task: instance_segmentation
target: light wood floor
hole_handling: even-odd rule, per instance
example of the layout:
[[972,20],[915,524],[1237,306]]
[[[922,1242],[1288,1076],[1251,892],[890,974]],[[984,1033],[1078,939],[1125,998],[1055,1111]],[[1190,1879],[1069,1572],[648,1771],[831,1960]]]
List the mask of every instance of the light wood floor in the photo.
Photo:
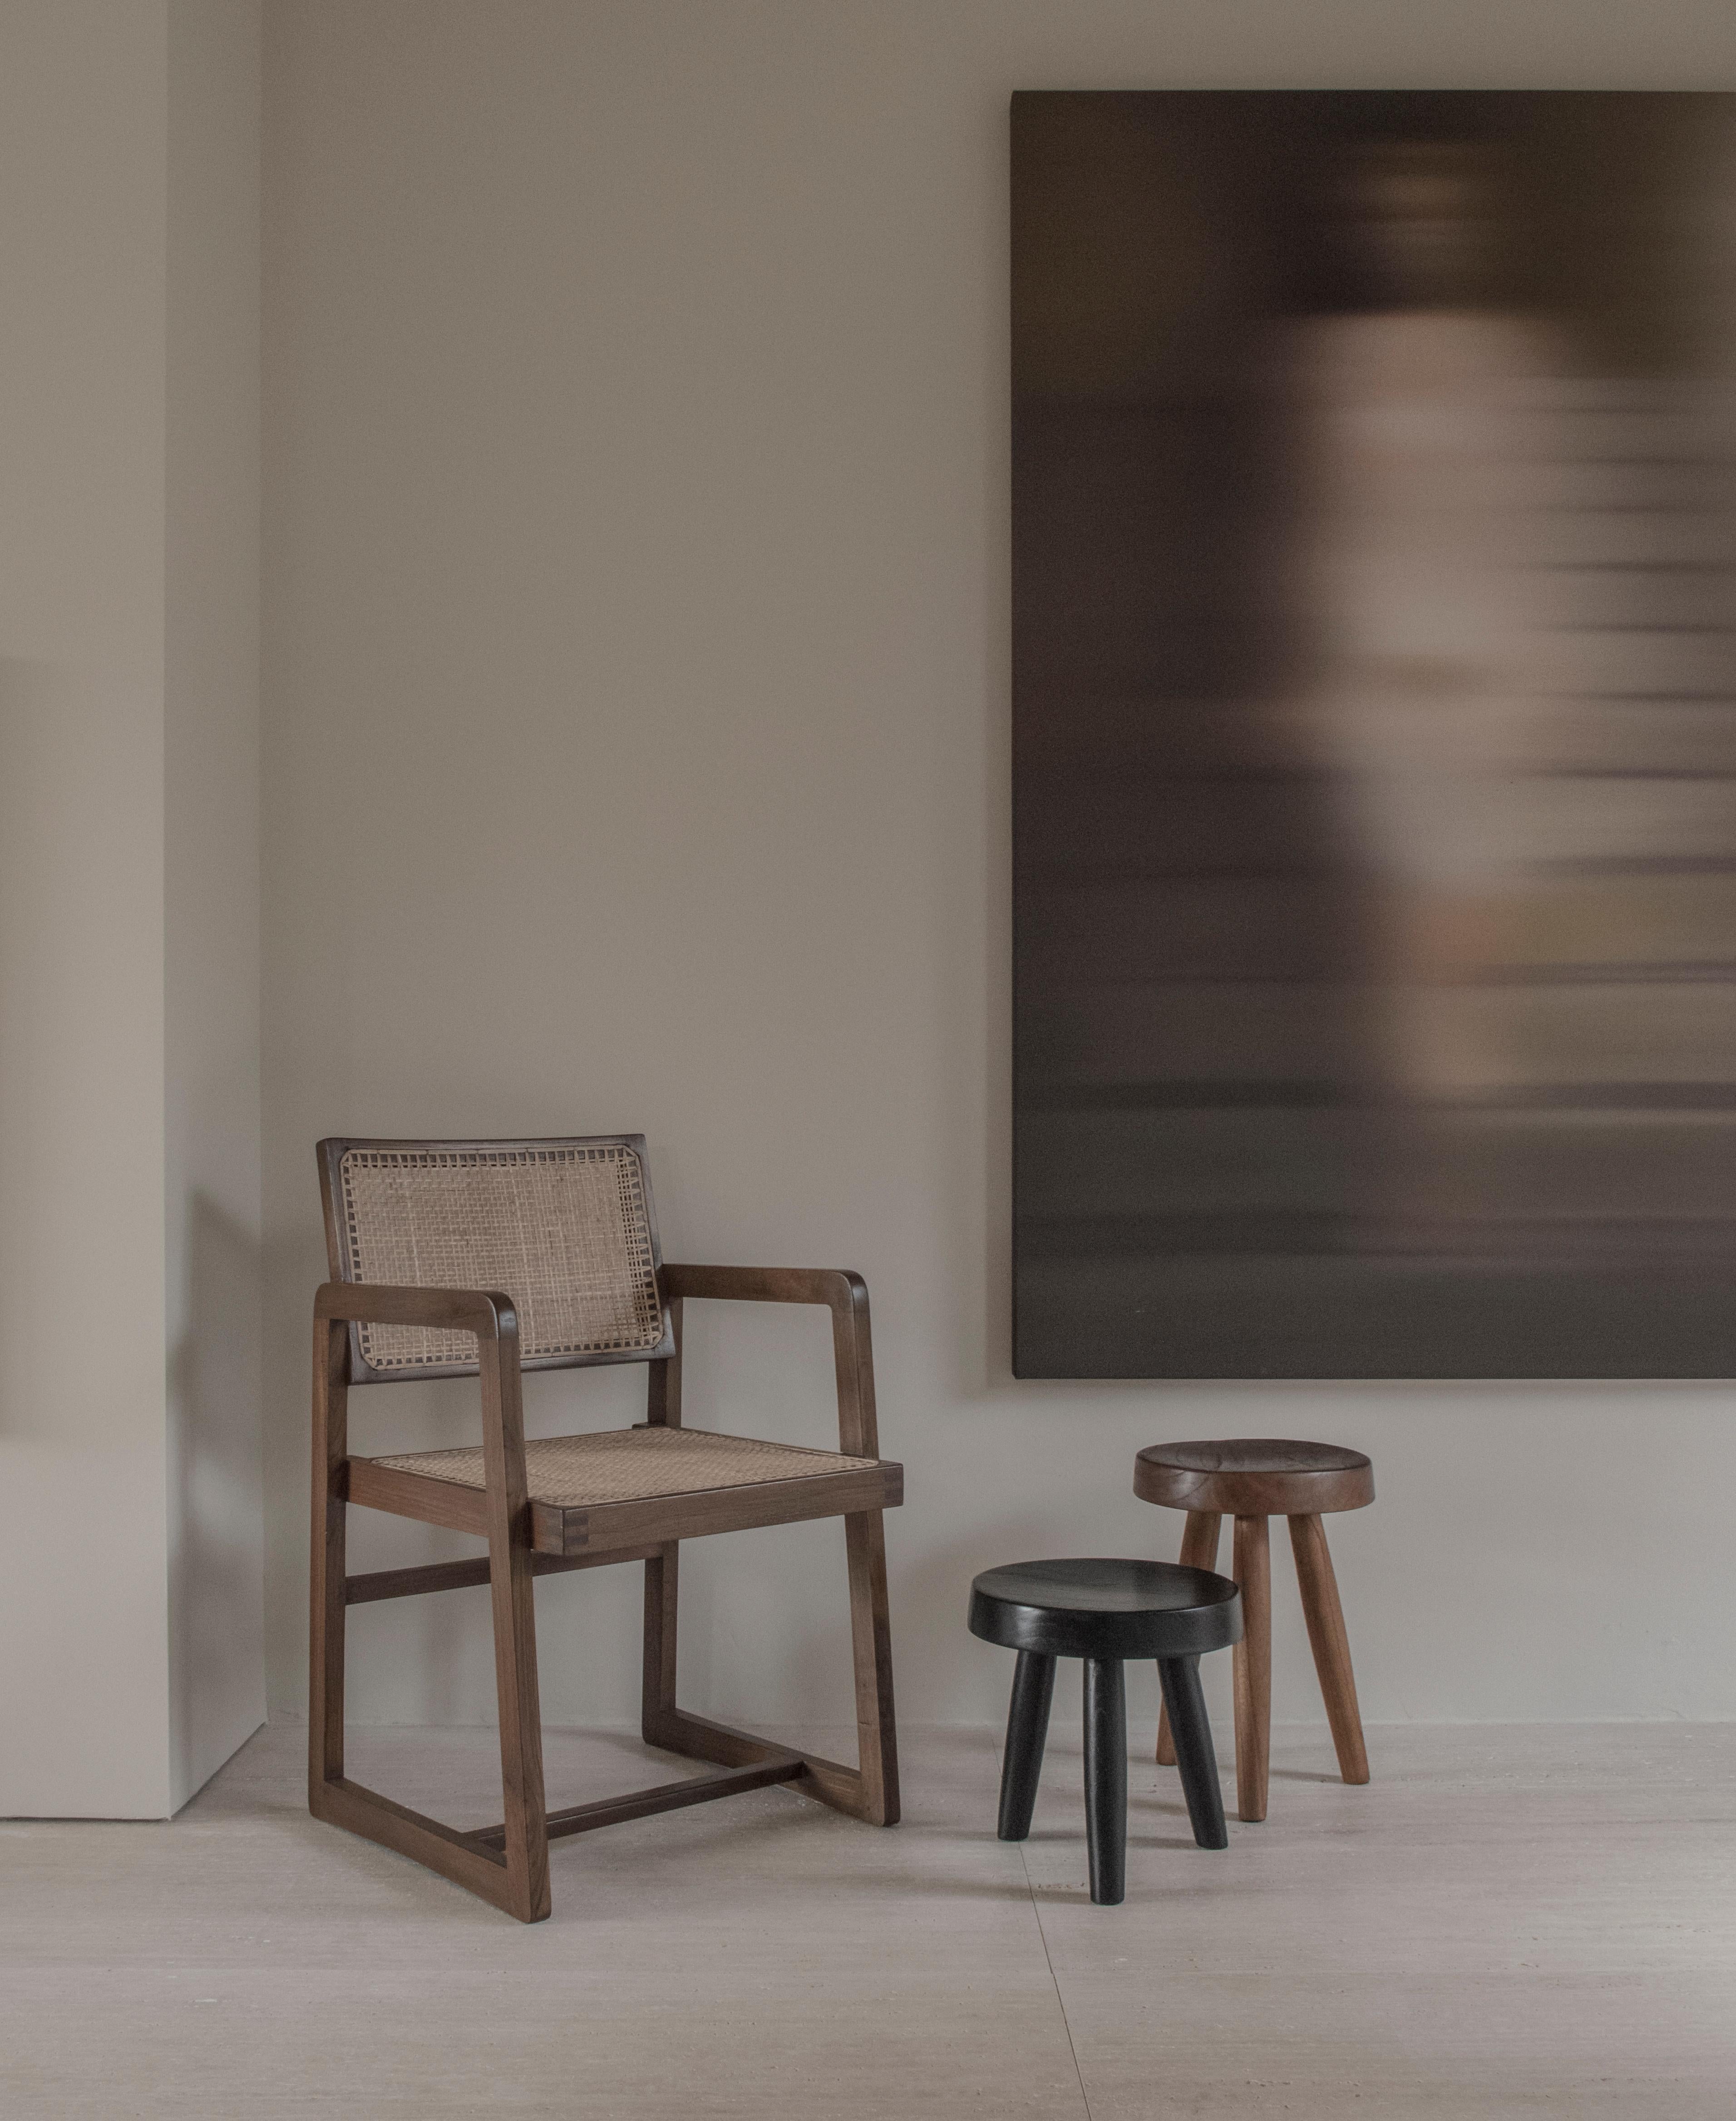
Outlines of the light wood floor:
[[[1654,2121],[1736,2116],[1736,1726],[1561,1726],[1371,1730],[1374,1784],[1353,1791],[1333,1780],[1325,1733],[1277,1733],[1268,1822],[1232,1828],[1227,1853],[1193,1848],[1173,1772],[1152,1766],[1136,1732],[1127,1904],[1094,1909],[1086,1896],[1077,1735],[1056,1729],[1032,1839],[1021,1848],[995,1841],[996,1732],[906,1731],[906,1823],[876,1832],[774,1789],[556,1844],[552,1922],[525,1930],[407,1862],[312,1822],[303,1810],[301,1730],[262,1732],[172,1825],[17,1822],[0,1826],[0,2111],[11,2121],[63,2116],[605,2116],[621,2121],[833,2121],[833,2117],[1639,2117]],[[395,1732],[354,1736],[352,1773],[463,1825],[498,1816],[490,1733]],[[621,1734],[550,1734],[551,1803],[668,1778],[670,1764]]]

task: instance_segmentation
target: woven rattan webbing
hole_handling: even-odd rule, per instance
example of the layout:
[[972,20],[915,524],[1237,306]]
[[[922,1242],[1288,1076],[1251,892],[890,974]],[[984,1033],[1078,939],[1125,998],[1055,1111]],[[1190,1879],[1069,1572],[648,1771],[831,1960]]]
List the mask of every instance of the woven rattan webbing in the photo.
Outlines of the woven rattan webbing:
[[[524,1447],[530,1500],[567,1508],[623,1502],[864,1469],[878,1461],[832,1452],[689,1429],[649,1427],[528,1441]],[[381,1457],[375,1462],[382,1466],[478,1488],[485,1486],[483,1451],[472,1447]]]
[[[663,1336],[644,1181],[637,1154],[626,1146],[607,1144],[490,1150],[350,1149],[341,1158],[338,1186],[351,1280],[362,1283],[502,1291],[517,1311],[523,1359],[655,1349]],[[371,1368],[390,1373],[476,1364],[477,1345],[472,1335],[421,1327],[366,1322],[358,1329],[362,1355]]]

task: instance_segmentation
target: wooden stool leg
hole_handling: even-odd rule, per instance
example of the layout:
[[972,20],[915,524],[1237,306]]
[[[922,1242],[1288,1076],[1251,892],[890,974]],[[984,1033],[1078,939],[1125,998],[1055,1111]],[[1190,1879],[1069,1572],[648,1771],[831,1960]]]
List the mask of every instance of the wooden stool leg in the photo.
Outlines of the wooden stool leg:
[[[1212,1571],[1216,1569],[1222,1519],[1218,1513],[1190,1512],[1187,1514],[1179,1555],[1181,1565]],[[1177,1765],[1177,1754],[1171,1736],[1167,1699],[1160,1708],[1155,1755],[1159,1765]]]
[[1227,1848],[1228,1838],[1216,1757],[1199,1676],[1197,1655],[1159,1661],[1159,1675],[1166,1706],[1173,1711],[1172,1722],[1182,1784],[1197,1844],[1203,1848]]
[[1242,1593],[1244,1634],[1232,1653],[1239,1816],[1247,1823],[1264,1820],[1267,1806],[1271,1676],[1269,1537],[1267,1517],[1238,1516],[1234,1521],[1233,1576]]
[[1085,1697],[1084,1727],[1086,1821],[1091,1900],[1096,1904],[1118,1904],[1124,1899],[1127,1796],[1127,1760],[1124,1676],[1120,1659],[1088,1658],[1084,1661]]
[[1289,1518],[1290,1531],[1306,1625],[1343,1781],[1351,1784],[1367,1784],[1370,1773],[1346,1634],[1323,1525],[1319,1515],[1299,1515]]
[[1042,1765],[1055,1676],[1055,1658],[1038,1653],[1019,1652],[1010,1705],[1000,1795],[998,1837],[1006,1841],[1023,1841],[1029,1834]]

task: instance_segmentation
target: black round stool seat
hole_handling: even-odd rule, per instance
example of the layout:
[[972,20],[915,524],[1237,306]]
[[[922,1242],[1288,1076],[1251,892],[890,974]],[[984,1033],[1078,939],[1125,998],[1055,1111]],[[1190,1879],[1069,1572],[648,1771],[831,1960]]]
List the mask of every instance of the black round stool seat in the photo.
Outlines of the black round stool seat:
[[1234,1583],[1206,1570],[1134,1559],[1067,1559],[1013,1564],[982,1573],[973,1583],[968,1620],[971,1633],[1002,1646],[1049,1656],[1163,1660],[1228,1648],[1242,1638],[1240,1596]]
[[1003,1760],[998,1832],[1003,1840],[1023,1840],[1029,1831],[1048,1728],[1057,1657],[1079,1657],[1084,1663],[1085,1804],[1091,1899],[1097,1903],[1118,1903],[1124,1895],[1127,1787],[1124,1660],[1155,1660],[1195,1839],[1203,1848],[1228,1846],[1220,1791],[1198,1672],[1200,1655],[1236,1643],[1242,1636],[1241,1597],[1236,1584],[1204,1569],[1132,1559],[1053,1559],[1008,1565],[980,1573],[972,1583],[968,1624],[973,1634],[1018,1652]]

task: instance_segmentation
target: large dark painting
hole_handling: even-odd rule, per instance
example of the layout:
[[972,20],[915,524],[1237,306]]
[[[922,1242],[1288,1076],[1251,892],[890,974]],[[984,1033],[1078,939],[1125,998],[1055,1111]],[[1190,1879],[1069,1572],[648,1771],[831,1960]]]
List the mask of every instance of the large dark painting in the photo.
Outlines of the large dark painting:
[[1668,95],[1060,93],[1017,96],[1012,110],[1015,965],[1015,1360],[1025,1377],[1736,1375],[1736,99]]

